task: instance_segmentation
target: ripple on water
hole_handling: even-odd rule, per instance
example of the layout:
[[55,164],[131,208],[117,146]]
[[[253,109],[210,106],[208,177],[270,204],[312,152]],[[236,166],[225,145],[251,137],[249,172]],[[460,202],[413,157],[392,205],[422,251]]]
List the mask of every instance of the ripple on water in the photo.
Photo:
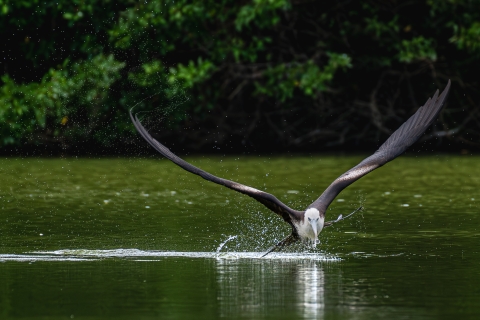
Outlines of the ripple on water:
[[87,261],[98,260],[108,258],[115,258],[132,259],[136,261],[153,261],[158,258],[166,258],[173,257],[213,259],[228,260],[248,259],[271,260],[301,260],[324,261],[334,262],[342,260],[338,257],[333,255],[318,253],[272,253],[267,256],[262,258],[263,253],[259,252],[188,252],[166,251],[145,251],[137,249],[90,250],[84,249],[64,249],[53,251],[39,251],[22,254],[0,254],[0,261],[24,261],[28,262],[41,261]]

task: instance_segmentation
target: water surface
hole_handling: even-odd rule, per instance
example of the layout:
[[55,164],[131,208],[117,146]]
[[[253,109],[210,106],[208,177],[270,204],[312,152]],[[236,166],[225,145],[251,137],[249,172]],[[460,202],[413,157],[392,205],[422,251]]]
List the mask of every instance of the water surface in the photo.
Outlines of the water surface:
[[[53,319],[76,318],[100,319],[121,318],[181,318],[370,319],[390,317],[400,319],[478,318],[480,314],[480,219],[479,215],[480,157],[433,156],[416,158],[407,156],[398,159],[366,176],[341,193],[329,209],[327,219],[333,219],[363,205],[365,210],[321,233],[321,244],[315,249],[297,245],[284,252],[261,258],[263,252],[290,232],[289,227],[278,217],[250,198],[206,181],[184,171],[163,159],[0,159],[0,319],[31,318]],[[272,193],[287,204],[297,209],[304,209],[339,175],[360,161],[362,157],[313,156],[309,157],[194,157],[187,160],[213,173]]]

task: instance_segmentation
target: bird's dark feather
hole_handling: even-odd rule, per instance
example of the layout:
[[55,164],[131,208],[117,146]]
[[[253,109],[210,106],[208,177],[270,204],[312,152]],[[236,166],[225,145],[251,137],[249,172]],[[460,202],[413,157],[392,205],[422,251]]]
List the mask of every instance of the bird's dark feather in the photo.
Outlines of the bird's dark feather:
[[288,223],[293,226],[293,222],[303,219],[303,212],[297,211],[290,208],[279,200],[273,195],[239,183],[221,178],[215,176],[185,161],[171,152],[171,151],[152,137],[142,125],[136,116],[134,117],[130,110],[130,116],[134,125],[137,130],[145,140],[161,154],[168,159],[185,170],[200,176],[206,180],[216,183],[249,196],[258,201],[274,212],[278,214]]
[[356,166],[346,172],[336,179],[309,208],[315,208],[324,213],[330,204],[341,191],[348,186],[365,175],[399,156],[411,145],[419,139],[419,138],[432,123],[440,112],[448,94],[452,82],[448,81],[448,84],[440,96],[438,89],[433,97],[428,99],[424,106],[420,107],[414,115],[413,115],[395,131],[375,153],[361,162]]
[[274,251],[282,249],[282,248],[290,245],[300,240],[300,239],[296,233],[294,232],[275,245],[273,246],[265,253],[261,256],[262,258]]
[[[374,154],[364,160],[357,165],[340,176],[323,192],[321,196],[307,208],[317,208],[322,216],[335,197],[346,187],[370,172],[392,160],[401,154],[421,136],[432,123],[440,112],[448,94],[451,85],[450,80],[440,96],[438,90],[432,98],[428,99],[424,106],[420,107],[417,112],[396,130]],[[130,109],[130,117],[135,127],[145,140],[164,156],[182,168],[207,180],[221,185],[249,196],[255,199],[280,216],[293,227],[292,239],[298,236],[294,223],[303,220],[305,211],[298,211],[291,209],[271,194],[256,189],[236,182],[217,177],[205,171],[190,164],[177,156],[151,136],[138,120],[137,116],[133,116]],[[332,225],[335,221],[326,222],[325,227]]]

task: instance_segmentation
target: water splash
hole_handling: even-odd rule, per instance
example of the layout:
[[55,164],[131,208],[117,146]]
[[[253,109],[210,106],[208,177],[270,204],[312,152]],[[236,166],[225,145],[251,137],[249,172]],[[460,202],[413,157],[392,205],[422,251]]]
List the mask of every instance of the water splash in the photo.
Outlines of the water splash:
[[220,253],[222,249],[225,245],[225,244],[231,240],[235,239],[237,238],[236,234],[235,236],[230,236],[223,242],[219,245],[216,251],[218,253]]

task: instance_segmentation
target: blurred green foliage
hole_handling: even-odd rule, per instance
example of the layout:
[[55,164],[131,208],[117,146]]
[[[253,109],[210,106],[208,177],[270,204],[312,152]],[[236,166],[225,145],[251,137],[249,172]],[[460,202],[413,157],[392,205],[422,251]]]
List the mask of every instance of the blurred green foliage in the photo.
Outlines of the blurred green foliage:
[[148,118],[154,129],[166,139],[185,141],[185,149],[199,149],[206,146],[222,146],[238,151],[238,145],[269,146],[273,151],[288,147],[311,150],[375,142],[395,128],[450,77],[465,96],[451,95],[449,103],[457,107],[447,109],[435,131],[457,129],[459,142],[475,145],[478,138],[478,81],[475,76],[480,56],[480,0],[421,1],[380,3],[375,1],[337,3],[331,2],[275,0],[134,1],[130,0],[18,1],[0,0],[0,34],[4,42],[0,96],[0,146],[17,145],[48,145],[55,149],[73,150],[85,143],[85,150],[114,150],[110,146],[133,142],[134,133],[126,111],[135,105],[138,110],[155,110]]
[[[2,78],[4,84],[1,88],[0,101],[0,133],[3,139],[2,143],[6,145],[27,139],[29,143],[36,143],[56,137],[69,138],[73,140],[83,139],[84,135],[98,130],[98,119],[102,119],[104,115],[109,113],[108,106],[105,101],[109,93],[108,89],[119,77],[119,71],[125,64],[114,60],[113,55],[105,56],[101,54],[88,61],[70,63],[67,59],[61,69],[51,69],[39,83],[17,84],[6,74]],[[84,121],[78,121],[84,117]],[[88,106],[87,110],[83,109]]]

